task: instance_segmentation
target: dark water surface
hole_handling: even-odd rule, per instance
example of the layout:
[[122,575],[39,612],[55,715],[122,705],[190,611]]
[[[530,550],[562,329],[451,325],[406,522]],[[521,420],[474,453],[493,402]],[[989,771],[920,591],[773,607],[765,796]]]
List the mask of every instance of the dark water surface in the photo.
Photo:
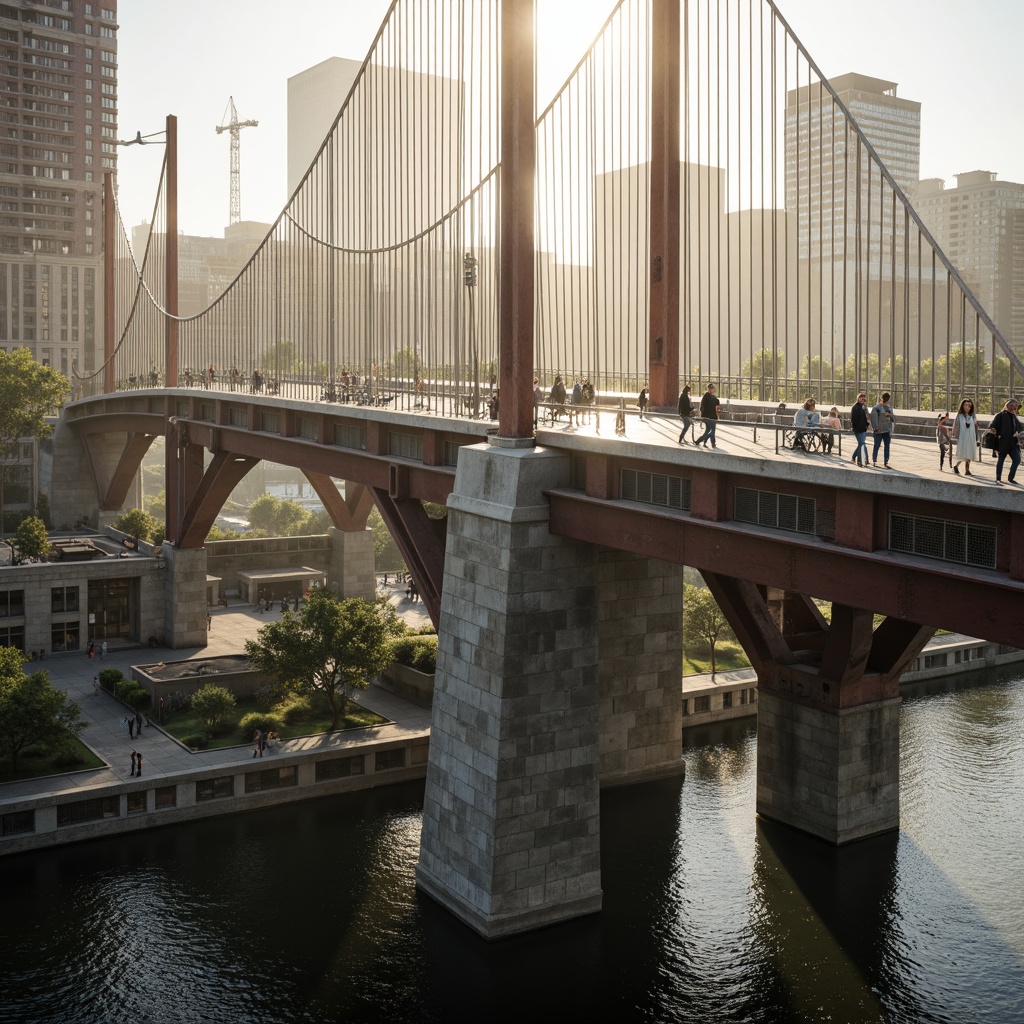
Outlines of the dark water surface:
[[901,832],[839,849],[754,817],[756,740],[751,723],[695,730],[687,736],[687,778],[607,792],[602,798],[603,911],[599,916],[488,945],[413,888],[423,789],[418,783],[0,859],[0,1022],[509,1021],[694,1022],[884,1021],[1024,1024],[1024,678],[981,683],[970,682],[907,696],[902,710]]

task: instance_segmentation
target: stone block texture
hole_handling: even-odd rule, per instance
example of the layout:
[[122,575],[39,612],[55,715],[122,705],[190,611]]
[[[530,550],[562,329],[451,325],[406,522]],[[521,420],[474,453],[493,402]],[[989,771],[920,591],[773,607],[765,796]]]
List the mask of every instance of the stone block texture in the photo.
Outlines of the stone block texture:
[[763,690],[759,693],[757,733],[757,812],[838,844],[842,844],[899,828],[899,699],[838,711],[812,706]]
[[202,548],[179,549],[166,541],[161,550],[166,561],[165,608],[165,638],[167,645],[175,649],[186,647],[205,647],[207,642],[206,551]]
[[600,910],[597,612],[597,549],[548,534],[542,488],[562,485],[568,477],[568,460],[542,451],[480,446],[462,448],[450,510],[418,884],[483,936],[494,938]]
[[682,629],[682,569],[678,565],[603,548],[598,554],[598,640],[601,784],[606,785],[622,784],[683,772],[681,699]]
[[374,569],[374,551],[373,534],[371,529],[347,532],[331,527],[328,532],[331,546],[330,561],[328,568],[328,580],[341,598],[359,598],[371,602],[376,598],[376,585]]

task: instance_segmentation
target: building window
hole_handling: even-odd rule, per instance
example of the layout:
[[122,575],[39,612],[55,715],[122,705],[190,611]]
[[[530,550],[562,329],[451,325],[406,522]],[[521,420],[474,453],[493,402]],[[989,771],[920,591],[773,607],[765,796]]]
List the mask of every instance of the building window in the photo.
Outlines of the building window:
[[176,803],[177,789],[176,785],[157,788],[155,791],[155,808],[158,810],[163,809],[167,809],[176,807]]
[[24,615],[24,590],[17,590],[15,591],[0,591],[0,617],[15,617]]
[[79,650],[79,621],[55,623],[51,625],[51,650],[55,652]]
[[147,809],[147,790],[139,790],[141,791],[132,792],[127,795],[127,814],[136,814],[145,813]]
[[706,713],[710,711],[710,695],[706,695],[702,696],[694,697],[694,714]]
[[19,650],[24,650],[24,626],[20,625],[13,626],[0,626],[0,646],[13,647]]
[[725,691],[723,694],[723,709],[731,709],[733,706],[733,691]]
[[362,755],[321,760],[316,763],[316,781],[321,782],[364,774],[364,759]]
[[364,425],[333,424],[334,445],[359,450],[366,450],[366,429]]
[[389,455],[396,457],[419,461],[423,460],[423,442],[422,435],[408,434],[390,430],[388,434],[389,442]]
[[195,799],[197,803],[224,798],[234,797],[234,777],[229,775],[198,781],[196,785]]
[[75,612],[79,610],[79,591],[77,587],[57,587],[51,589],[51,613]]
[[66,826],[110,818],[120,817],[119,796],[110,796],[61,804],[57,805],[57,826]]
[[35,811],[30,809],[18,812],[13,812],[2,815],[2,836],[8,836],[35,832]]
[[682,699],[682,713],[684,717],[689,716],[689,699]]
[[734,488],[734,521],[795,532],[816,534],[816,501],[812,499],[768,491],[761,491],[745,488]]
[[944,652],[939,654],[925,655],[924,660],[924,668],[929,669],[943,667],[947,666],[947,654]]
[[405,767],[406,763],[405,753],[405,748],[398,748],[390,750],[375,752],[375,771],[379,772],[400,769]]
[[295,766],[285,768],[265,770],[245,773],[245,793],[249,794],[297,785],[297,770]]
[[620,469],[620,495],[622,499],[689,511],[691,504],[691,483],[689,479],[628,469]]

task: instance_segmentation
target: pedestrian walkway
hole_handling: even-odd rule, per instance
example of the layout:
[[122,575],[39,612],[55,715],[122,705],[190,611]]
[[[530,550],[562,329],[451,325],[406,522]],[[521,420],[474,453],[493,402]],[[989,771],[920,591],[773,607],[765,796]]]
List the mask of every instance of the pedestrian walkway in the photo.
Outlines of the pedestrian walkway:
[[[111,648],[106,658],[88,658],[85,652],[53,656],[27,667],[45,669],[55,687],[66,691],[82,710],[82,718],[88,723],[80,737],[109,767],[0,785],[0,803],[47,794],[59,794],[128,779],[131,771],[130,754],[135,749],[143,756],[143,779],[238,763],[252,758],[252,743],[192,753],[154,724],[143,726],[141,737],[130,739],[122,723],[129,711],[102,688],[95,694],[92,681],[102,668],[115,668],[130,678],[132,665],[152,664],[163,661],[201,660],[243,652],[245,640],[254,638],[261,627],[282,617],[280,611],[258,614],[252,606],[236,603],[213,611],[208,645],[203,648],[168,649],[143,647]],[[389,725],[283,740],[280,753],[295,753],[352,748],[364,743],[429,735],[430,710],[403,699],[374,685],[353,695],[357,702],[389,720]],[[421,602],[411,602],[404,594],[404,585],[389,587],[389,600],[412,629],[430,622]]]

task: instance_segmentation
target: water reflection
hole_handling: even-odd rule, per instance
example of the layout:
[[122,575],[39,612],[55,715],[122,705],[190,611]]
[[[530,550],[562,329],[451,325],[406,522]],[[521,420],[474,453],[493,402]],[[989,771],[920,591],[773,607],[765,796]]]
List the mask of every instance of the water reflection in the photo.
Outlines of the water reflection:
[[839,849],[755,816],[756,737],[749,720],[687,733],[687,777],[602,794],[602,914],[489,945],[414,888],[423,786],[397,786],[4,859],[0,949],[4,978],[0,1021],[39,1022],[315,1021],[518,1022],[525,1020],[681,1022],[906,1021],[1024,1023],[1018,995],[1024,988],[1024,907],[1015,881],[1024,834],[1024,680],[1002,681],[911,696],[904,704],[901,729],[902,831]]

